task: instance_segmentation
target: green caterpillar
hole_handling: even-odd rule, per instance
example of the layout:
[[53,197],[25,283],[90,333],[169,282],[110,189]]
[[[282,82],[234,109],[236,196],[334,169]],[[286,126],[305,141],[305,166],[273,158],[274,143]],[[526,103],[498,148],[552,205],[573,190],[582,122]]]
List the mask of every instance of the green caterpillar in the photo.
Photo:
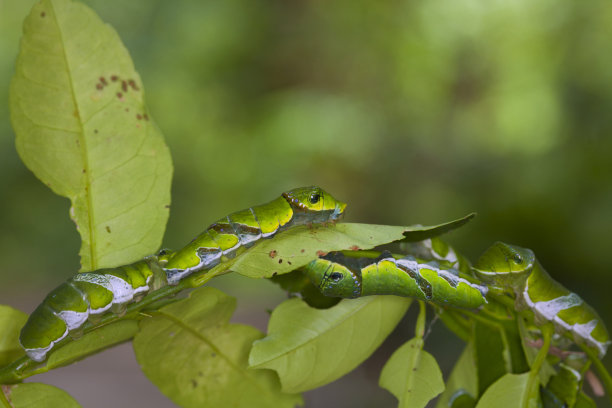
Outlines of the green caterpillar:
[[390,253],[385,251],[377,259],[347,257],[340,252],[332,252],[313,261],[305,267],[306,273],[310,280],[326,296],[349,298],[372,295],[393,295],[411,297],[435,303],[439,305],[466,308],[476,308],[486,303],[487,288],[470,282],[458,276],[459,272],[436,261],[427,262],[417,259],[410,255],[396,260]]
[[44,361],[54,345],[68,335],[78,337],[82,332],[81,328],[88,319],[94,323],[103,314],[110,312],[120,315],[125,312],[126,305],[138,301],[146,294],[166,285],[174,285],[194,272],[207,270],[236,256],[262,238],[268,238],[293,226],[315,223],[335,222],[343,215],[346,205],[318,187],[305,187],[290,190],[271,202],[233,213],[215,222],[184,248],[176,252],[149,257],[129,265],[77,274],[51,292],[30,316],[20,334],[20,342],[29,358],[38,362]]
[[542,267],[531,250],[503,243],[498,241],[488,249],[479,259],[473,269],[474,274],[483,282],[510,290],[516,295],[515,306],[517,310],[531,310],[534,314],[536,324],[541,325],[551,322],[558,333],[567,333],[571,334],[575,343],[580,344],[585,344],[598,350],[600,357],[604,356],[610,343],[609,335],[603,322],[594,309],[583,301],[578,295],[568,290],[552,278]]

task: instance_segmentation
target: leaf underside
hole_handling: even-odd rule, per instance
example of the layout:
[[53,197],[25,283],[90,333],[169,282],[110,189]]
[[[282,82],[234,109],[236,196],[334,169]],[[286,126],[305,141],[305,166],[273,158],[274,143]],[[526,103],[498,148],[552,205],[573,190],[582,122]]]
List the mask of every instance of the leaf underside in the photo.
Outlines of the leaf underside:
[[254,368],[269,368],[278,372],[284,392],[300,392],[316,388],[341,377],[355,368],[375,351],[400,321],[411,303],[411,299],[392,296],[372,296],[349,300],[345,299],[330,309],[321,310],[312,308],[298,298],[290,299],[280,304],[272,313],[269,324],[267,337],[254,343],[249,359],[250,366]]
[[11,121],[16,134],[16,146],[22,160],[38,178],[56,193],[71,199],[70,213],[82,238],[80,253],[83,271],[125,264],[154,252],[160,245],[169,211],[172,166],[169,152],[159,131],[151,120],[144,103],[143,86],[128,53],[116,32],[85,5],[68,0],[44,0],[34,6],[25,21],[19,54],[10,90]]
[[327,226],[323,225],[303,226],[294,227],[277,235],[273,239],[261,241],[241,255],[232,263],[231,270],[253,278],[266,278],[287,273],[306,264],[321,255],[331,251],[350,250],[365,250],[393,242],[411,239],[415,233],[421,237],[430,238],[449,231],[462,225],[473,217],[469,215],[463,218],[447,223],[434,226],[396,226],[350,223],[343,223]]
[[390,391],[399,401],[399,408],[421,408],[426,406],[428,402],[442,392],[445,387],[440,369],[434,357],[422,349],[423,343],[423,338],[413,338],[394,352],[383,368],[379,382],[380,386]]
[[228,323],[235,309],[236,300],[213,288],[205,287],[194,290],[189,297],[165,307],[155,317],[141,321],[141,330],[134,339],[134,348],[137,359],[147,377],[165,394],[180,406],[211,408],[223,406],[242,407],[292,407],[301,402],[301,396],[281,393],[277,376],[269,370],[250,370],[247,366],[248,353],[254,340],[261,338],[263,334],[251,326]]

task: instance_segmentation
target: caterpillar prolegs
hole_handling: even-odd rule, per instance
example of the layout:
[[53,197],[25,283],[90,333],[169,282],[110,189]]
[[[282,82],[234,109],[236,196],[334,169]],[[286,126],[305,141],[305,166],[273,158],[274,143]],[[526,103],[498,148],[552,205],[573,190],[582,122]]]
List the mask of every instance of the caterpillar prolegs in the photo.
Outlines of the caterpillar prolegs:
[[603,322],[595,310],[581,299],[578,295],[570,291],[552,278],[543,268],[531,250],[508,244],[497,242],[485,251],[473,268],[474,275],[482,281],[490,285],[495,285],[512,291],[515,296],[515,307],[518,311],[527,309],[533,311],[536,325],[540,325],[551,322],[559,334],[569,333],[576,344],[585,344],[596,349],[601,357],[604,356],[610,343],[609,335]]
[[20,334],[20,342],[29,358],[39,362],[44,361],[49,351],[53,349],[54,345],[70,334],[78,336],[82,327],[88,319],[94,322],[102,315],[111,312],[117,314],[123,313],[127,304],[135,302],[148,293],[166,285],[175,285],[194,272],[209,270],[219,263],[235,257],[261,239],[270,237],[293,226],[315,223],[335,222],[343,215],[346,205],[318,187],[304,187],[287,191],[271,202],[236,212],[218,220],[181,250],[164,254],[161,260],[156,256],[150,256],[133,264],[78,274],[51,292],[30,316]]
[[463,308],[476,308],[486,303],[487,288],[470,282],[458,276],[459,272],[436,261],[425,262],[410,255],[397,260],[388,252],[384,252],[377,259],[347,257],[340,252],[332,252],[311,262],[306,268],[306,273],[310,280],[326,296],[349,298],[372,295],[393,295],[411,297],[432,302],[444,306],[453,306]]

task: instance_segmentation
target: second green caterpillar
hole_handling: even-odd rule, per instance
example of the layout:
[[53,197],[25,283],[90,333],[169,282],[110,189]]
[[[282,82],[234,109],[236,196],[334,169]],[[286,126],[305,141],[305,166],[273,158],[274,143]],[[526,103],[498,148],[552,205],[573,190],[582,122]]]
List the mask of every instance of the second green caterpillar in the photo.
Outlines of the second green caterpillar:
[[332,252],[311,262],[305,269],[310,280],[326,296],[349,298],[372,295],[395,295],[415,298],[435,303],[442,306],[451,306],[465,308],[476,308],[486,303],[487,288],[470,282],[458,276],[458,272],[436,261],[426,262],[409,255],[397,260],[389,252],[383,252],[381,256],[375,259],[346,257],[340,252]]

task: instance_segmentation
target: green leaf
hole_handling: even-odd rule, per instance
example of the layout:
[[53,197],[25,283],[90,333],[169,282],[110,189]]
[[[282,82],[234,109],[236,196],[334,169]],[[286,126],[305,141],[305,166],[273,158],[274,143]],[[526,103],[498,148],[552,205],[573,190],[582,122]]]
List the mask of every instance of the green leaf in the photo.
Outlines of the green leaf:
[[469,401],[460,406],[475,406],[478,393],[478,383],[476,366],[474,360],[473,347],[470,342],[465,348],[454,367],[446,384],[446,389],[437,402],[436,408],[454,408],[460,405],[456,402],[460,398],[463,400]]
[[49,370],[68,365],[85,357],[106,348],[131,339],[139,330],[137,320],[121,320],[108,325],[103,326],[84,335],[77,341],[70,342],[64,346],[59,348],[51,353],[45,367]]
[[510,356],[504,331],[500,325],[489,325],[476,321],[473,325],[473,333],[472,338],[474,343],[475,361],[478,373],[479,391],[480,395],[492,384],[505,374],[511,371],[511,367]]
[[390,391],[399,401],[398,407],[413,408],[425,407],[429,401],[442,392],[445,388],[442,374],[434,357],[423,350],[423,338],[413,338],[395,351],[383,368],[379,382],[380,386]]
[[27,319],[27,314],[5,305],[0,305],[0,367],[1,367],[20,357],[26,353],[20,345],[18,340],[20,331]]
[[213,288],[205,287],[194,290],[188,298],[164,307],[152,318],[141,321],[141,330],[134,339],[134,348],[137,359],[147,377],[166,395],[181,407],[292,407],[301,402],[301,396],[282,393],[276,376],[271,370],[250,370],[246,365],[252,342],[263,337],[262,333],[250,326],[228,323],[235,309],[236,300]]
[[370,296],[352,300],[344,299],[337,305],[329,309],[322,310],[311,308],[299,299],[290,299],[280,304],[273,312],[269,321],[267,337],[254,343],[249,359],[250,366],[256,368],[271,368],[279,374],[283,392],[300,392],[312,389],[331,382],[351,371],[373,353],[399,322],[411,303],[411,299],[392,296]]
[[299,226],[280,233],[270,240],[263,240],[238,257],[231,267],[231,270],[253,278],[267,278],[289,272],[308,263],[321,254],[332,251],[368,249],[392,242],[408,239],[412,240],[415,236],[429,238],[440,234],[462,225],[474,216],[469,215],[461,219],[447,223],[434,226],[394,226],[350,223],[342,223],[330,226],[319,225],[307,226]]
[[563,402],[565,406],[572,407],[575,405],[582,383],[582,375],[576,370],[565,364],[561,363],[559,366],[559,372],[550,378],[546,388],[549,391],[561,401]]
[[597,405],[595,403],[591,398],[582,392],[581,391],[578,395],[576,403],[573,408],[596,408]]
[[25,383],[16,385],[10,387],[10,393],[8,397],[13,408],[37,408],[41,407],[50,408],[76,408],[80,407],[77,401],[64,391],[58,388],[46,384],[36,383]]
[[529,389],[529,380],[530,372],[522,374],[506,374],[488,388],[479,401],[476,408],[536,408],[538,405],[538,400]]
[[403,241],[408,242],[415,242],[438,236],[458,228],[464,225],[477,215],[475,213],[471,213],[456,220],[432,226],[427,226],[415,225],[410,227],[405,233],[405,237]]
[[169,152],[158,129],[151,121],[144,103],[142,83],[126,50],[116,32],[87,7],[80,3],[67,0],[43,0],[34,6],[24,23],[24,31],[10,92],[11,119],[16,135],[16,145],[21,158],[37,177],[56,193],[71,199],[70,213],[83,240],[80,251],[82,270],[90,270],[128,263],[155,251],[160,245],[169,211],[172,166]]

